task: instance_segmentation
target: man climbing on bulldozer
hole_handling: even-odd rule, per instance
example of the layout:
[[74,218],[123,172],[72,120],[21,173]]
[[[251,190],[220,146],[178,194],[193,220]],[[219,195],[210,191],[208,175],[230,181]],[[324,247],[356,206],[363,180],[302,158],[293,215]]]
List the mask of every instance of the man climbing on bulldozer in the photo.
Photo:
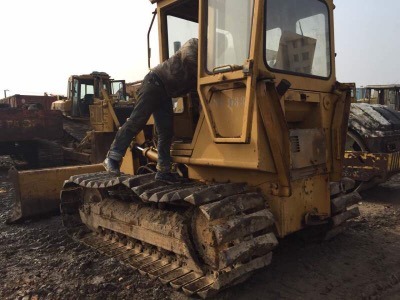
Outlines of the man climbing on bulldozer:
[[179,181],[177,177],[172,171],[172,166],[170,152],[173,134],[173,109],[172,98],[182,96],[197,88],[198,39],[194,38],[189,40],[171,57],[151,70],[144,78],[138,94],[139,100],[130,116],[121,128],[120,127],[112,144],[103,165],[108,172],[118,176],[120,175],[120,166],[124,155],[132,140],[145,126],[151,115],[153,114],[158,135],[158,142],[157,146],[158,156],[156,180],[171,182]]

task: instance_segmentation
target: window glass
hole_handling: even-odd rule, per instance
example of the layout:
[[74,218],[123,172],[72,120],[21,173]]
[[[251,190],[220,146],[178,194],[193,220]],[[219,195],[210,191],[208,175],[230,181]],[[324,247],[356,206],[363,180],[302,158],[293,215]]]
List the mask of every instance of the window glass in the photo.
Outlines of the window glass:
[[265,59],[269,67],[275,69],[292,72],[323,77],[329,77],[331,71],[330,58],[329,19],[329,10],[324,2],[317,0],[267,0],[266,9],[266,43]]
[[70,99],[73,97],[73,85],[72,81],[69,81],[68,83],[68,87],[67,98]]
[[176,114],[180,114],[184,112],[184,99],[181,97],[177,98],[172,98],[173,108],[174,113]]
[[394,107],[396,100],[396,92],[395,90],[387,89],[389,90],[385,90],[385,104],[394,109]]
[[116,95],[118,100],[125,100],[124,89],[124,87],[123,82],[119,81],[114,81],[112,82],[111,83],[111,93],[112,95]]
[[248,59],[249,53],[251,32],[251,28],[253,12],[253,1],[237,0],[208,0],[207,49],[207,70],[212,71],[216,68],[223,66],[242,66],[246,59]]
[[74,98],[78,98],[78,94],[79,82],[77,79],[74,79],[74,86],[73,90],[74,94],[73,95]]
[[377,90],[370,90],[370,93],[371,101],[373,101],[373,103],[378,103],[379,91]]
[[94,88],[93,85],[81,84],[80,99],[84,98],[86,94],[92,94],[93,96],[94,92]]
[[266,60],[269,66],[276,64],[276,59],[279,48],[279,46],[280,38],[282,34],[282,30],[279,28],[275,28],[268,31],[268,35],[269,37],[266,41]]
[[156,66],[160,63],[159,52],[159,46],[158,27],[158,20],[157,16],[154,20],[153,27],[152,25],[149,38],[149,42],[148,46],[150,46],[150,68],[154,68]]
[[184,19],[168,15],[167,17],[168,31],[168,49],[169,57],[171,57],[175,52],[179,50],[182,45],[187,41],[192,38],[198,38],[198,23],[194,22]]
[[367,98],[366,92],[367,92],[366,88],[356,88],[356,100],[359,100]]

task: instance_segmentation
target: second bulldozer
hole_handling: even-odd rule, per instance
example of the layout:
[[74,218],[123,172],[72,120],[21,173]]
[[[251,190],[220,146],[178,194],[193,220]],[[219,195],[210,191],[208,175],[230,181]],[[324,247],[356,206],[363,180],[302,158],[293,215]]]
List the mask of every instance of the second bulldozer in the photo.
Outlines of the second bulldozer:
[[345,228],[347,220],[359,215],[358,207],[351,207],[360,197],[355,193],[346,193],[354,184],[353,180],[342,179],[342,167],[350,105],[350,87],[336,82],[332,0],[237,0],[233,6],[232,1],[156,0],[160,42],[160,60],[164,61],[173,54],[177,47],[190,38],[199,37],[198,90],[175,100],[175,140],[171,152],[176,167],[186,178],[179,183],[171,184],[155,181],[152,166],[157,159],[156,148],[143,146],[143,141],[135,140],[124,159],[122,169],[126,173],[117,178],[103,172],[72,176],[64,185],[61,195],[61,207],[64,223],[73,237],[112,257],[122,260],[138,270],[190,295],[196,294],[204,298],[246,279],[257,270],[270,264],[278,239],[308,228],[319,228],[324,238],[330,238]]
[[126,96],[126,85],[124,80],[114,80],[107,73],[95,71],[89,74],[75,75],[70,76],[68,82],[68,89],[66,99],[55,101],[52,105],[52,110],[59,110],[64,114],[63,123],[65,135],[64,150],[66,159],[74,162],[78,161],[82,163],[98,163],[104,160],[107,151],[115,135],[116,130],[123,124],[133,109],[133,98]]
[[[96,165],[104,160],[105,156],[119,126],[123,124],[133,109],[132,97],[126,98],[125,81],[121,80],[113,80],[106,72],[92,72],[91,74],[77,75],[70,76],[68,83],[68,93],[66,99],[59,100],[52,103],[52,111],[47,112],[56,122],[50,123],[51,119],[47,118],[47,125],[60,125],[59,131],[62,149],[60,145],[58,151],[48,153],[48,157],[54,159],[59,154],[63,154],[64,163],[75,167],[61,167],[38,170],[24,171],[10,170],[9,176],[14,187],[15,193],[13,209],[7,221],[11,223],[22,219],[38,215],[44,215],[54,211],[59,211],[59,195],[64,181],[72,175],[104,170],[103,165]],[[32,134],[35,128],[31,128],[27,134]],[[51,128],[53,131],[58,128]]]

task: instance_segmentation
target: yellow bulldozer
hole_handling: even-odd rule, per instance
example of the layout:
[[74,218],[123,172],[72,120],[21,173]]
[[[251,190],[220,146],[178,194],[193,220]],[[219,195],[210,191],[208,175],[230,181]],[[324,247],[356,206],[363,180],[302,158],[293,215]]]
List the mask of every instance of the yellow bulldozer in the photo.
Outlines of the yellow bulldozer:
[[76,162],[87,163],[98,163],[104,160],[105,155],[115,135],[116,130],[123,124],[132,111],[134,98],[127,95],[126,90],[126,85],[124,80],[113,80],[108,73],[95,71],[89,74],[77,75],[70,76],[68,80],[68,89],[66,99],[55,101],[52,105],[52,110],[59,110],[64,114],[63,123],[64,131],[67,138],[64,147],[64,155],[67,160]]
[[[7,222],[13,222],[28,217],[46,214],[53,211],[59,211],[59,194],[65,179],[77,174],[104,170],[102,165],[97,164],[103,161],[117,129],[123,124],[132,111],[135,97],[135,88],[137,84],[131,84],[131,92],[127,96],[125,80],[113,80],[106,72],[93,72],[88,74],[70,76],[68,82],[68,90],[67,97],[52,103],[51,114],[61,110],[62,114],[57,115],[57,121],[62,124],[64,135],[61,139],[59,151],[63,154],[64,164],[75,166],[23,171],[13,169],[9,170],[9,176],[14,185],[15,195],[14,207]],[[50,153],[52,157],[61,153]]]
[[72,176],[64,184],[61,194],[61,209],[63,222],[73,237],[105,254],[124,261],[145,274],[188,294],[206,298],[225,288],[244,281],[257,270],[270,264],[273,250],[281,238],[308,228],[317,228],[323,238],[330,238],[345,229],[346,221],[359,215],[359,208],[352,206],[360,199],[357,193],[348,193],[354,186],[354,180],[342,178],[342,168],[351,98],[351,87],[336,82],[333,18],[333,0],[238,0],[234,2],[223,0],[151,0],[157,7],[158,31],[160,39],[160,61],[166,60],[187,40],[196,36],[199,40],[198,90],[175,100],[174,132],[175,140],[170,150],[176,167],[187,179],[173,185],[156,181],[152,166],[157,159],[157,152],[144,134],[134,140],[123,161],[121,177],[115,177],[103,171]]

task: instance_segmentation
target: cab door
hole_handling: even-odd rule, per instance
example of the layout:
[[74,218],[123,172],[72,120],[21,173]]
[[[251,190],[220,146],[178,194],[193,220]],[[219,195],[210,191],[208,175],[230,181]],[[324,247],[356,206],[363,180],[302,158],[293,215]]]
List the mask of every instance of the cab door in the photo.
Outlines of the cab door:
[[215,0],[201,1],[200,9],[202,24],[200,34],[200,41],[199,84],[200,99],[204,112],[206,120],[215,143],[248,143],[250,138],[251,118],[255,89],[256,79],[254,73],[254,58],[257,50],[254,37],[258,29],[255,25],[254,1],[238,0],[233,6],[227,1]]
[[126,91],[125,80],[112,80],[111,83],[111,95],[115,96],[118,101],[122,100],[126,100]]

